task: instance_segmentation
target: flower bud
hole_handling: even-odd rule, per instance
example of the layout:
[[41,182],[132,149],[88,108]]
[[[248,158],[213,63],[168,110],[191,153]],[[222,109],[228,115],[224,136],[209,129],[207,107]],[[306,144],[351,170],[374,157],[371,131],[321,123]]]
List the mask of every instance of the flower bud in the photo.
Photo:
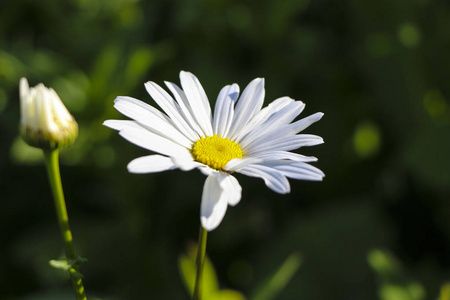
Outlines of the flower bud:
[[66,108],[57,94],[53,89],[45,87],[41,82],[35,87],[30,88],[26,79],[21,77],[20,84],[21,118],[20,125],[20,132],[25,141],[32,146],[48,150],[52,150],[62,148],[71,145],[78,135],[78,126],[76,121]]

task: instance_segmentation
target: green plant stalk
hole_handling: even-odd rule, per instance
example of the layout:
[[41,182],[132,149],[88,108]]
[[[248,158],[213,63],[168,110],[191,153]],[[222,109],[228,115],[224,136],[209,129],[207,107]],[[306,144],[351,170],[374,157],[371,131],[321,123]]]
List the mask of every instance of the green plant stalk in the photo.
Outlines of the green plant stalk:
[[[66,256],[69,263],[76,259],[76,255],[74,247],[72,243],[72,234],[70,230],[68,216],[62,186],[59,165],[59,149],[53,150],[44,150],[44,155],[50,183],[54,198],[55,207],[61,233],[64,243]],[[75,263],[69,271],[72,283],[76,296],[76,300],[87,300],[82,280],[77,274],[80,266]]]
[[207,231],[200,224],[199,238],[197,252],[196,264],[197,268],[195,284],[193,298],[195,300],[201,300],[202,298],[202,280],[203,270],[205,259],[206,251],[207,235]]

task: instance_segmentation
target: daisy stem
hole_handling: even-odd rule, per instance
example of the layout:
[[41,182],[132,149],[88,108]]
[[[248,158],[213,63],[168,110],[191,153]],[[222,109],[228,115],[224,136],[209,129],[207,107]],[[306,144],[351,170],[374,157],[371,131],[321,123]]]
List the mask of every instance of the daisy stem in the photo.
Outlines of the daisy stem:
[[[74,262],[76,258],[76,255],[74,247],[72,243],[72,234],[69,227],[69,221],[64,197],[60,174],[59,163],[59,149],[54,150],[44,150],[44,155],[50,183],[54,199],[55,207],[61,233],[64,243],[67,260],[69,264]],[[70,267],[69,271],[76,297],[77,300],[87,300],[82,280],[78,274],[79,265],[76,263]]]
[[201,300],[202,298],[202,278],[203,270],[205,259],[206,252],[207,234],[207,230],[205,229],[200,225],[199,237],[197,253],[196,264],[197,268],[195,284],[194,292],[193,297],[194,300]]

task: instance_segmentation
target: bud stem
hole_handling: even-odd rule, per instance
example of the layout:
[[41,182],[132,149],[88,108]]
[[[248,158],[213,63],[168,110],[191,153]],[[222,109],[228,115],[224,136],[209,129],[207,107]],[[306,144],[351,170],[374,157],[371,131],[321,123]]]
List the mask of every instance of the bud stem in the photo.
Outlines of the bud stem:
[[[64,196],[61,180],[59,166],[59,152],[57,148],[56,150],[44,150],[44,155],[50,183],[54,198],[55,207],[61,233],[64,243],[66,255],[68,261],[73,261],[76,259],[76,255],[74,247],[72,243],[72,234],[69,227],[69,221]],[[79,265],[74,265],[69,271],[76,297],[77,300],[87,300],[82,280],[82,279],[74,275],[78,273]]]

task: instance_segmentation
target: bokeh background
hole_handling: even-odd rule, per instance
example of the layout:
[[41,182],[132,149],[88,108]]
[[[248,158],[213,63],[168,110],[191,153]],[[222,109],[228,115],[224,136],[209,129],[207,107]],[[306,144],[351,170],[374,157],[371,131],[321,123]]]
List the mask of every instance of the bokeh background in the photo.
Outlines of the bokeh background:
[[280,196],[266,188],[262,180],[236,175],[244,189],[241,204],[229,209],[220,227],[209,234],[207,251],[221,288],[240,292],[221,299],[369,299],[403,300],[414,299],[449,299],[450,279],[450,2],[443,0],[382,0],[378,1],[328,0],[181,0],[150,1],[128,0],[71,0],[67,1],[1,0],[0,11],[0,299],[73,299],[66,274],[49,266],[47,261],[61,257],[63,250],[41,153],[25,144],[18,135],[19,111],[18,85],[20,77],[27,77],[32,87],[40,82],[55,89],[79,123],[80,133],[75,144],[61,152],[62,177],[76,248],[89,261],[82,266],[87,292],[91,299],[189,299],[179,271],[180,256],[188,252],[198,235],[200,198],[205,177],[197,171],[186,173],[179,171],[141,175],[129,174],[125,167],[132,158],[149,153],[123,140],[113,131],[101,125],[105,119],[125,118],[113,109],[113,99],[120,94],[154,103],[142,85],[149,80],[162,84],[166,80],[178,83],[179,70],[189,70],[198,76],[213,105],[222,86],[236,82],[243,89],[254,77],[266,78],[266,104],[283,95],[305,101],[303,117],[321,110],[325,117],[305,131],[324,137],[324,145],[300,149],[299,153],[319,157],[316,165],[327,174],[323,182],[291,181],[292,193]]

